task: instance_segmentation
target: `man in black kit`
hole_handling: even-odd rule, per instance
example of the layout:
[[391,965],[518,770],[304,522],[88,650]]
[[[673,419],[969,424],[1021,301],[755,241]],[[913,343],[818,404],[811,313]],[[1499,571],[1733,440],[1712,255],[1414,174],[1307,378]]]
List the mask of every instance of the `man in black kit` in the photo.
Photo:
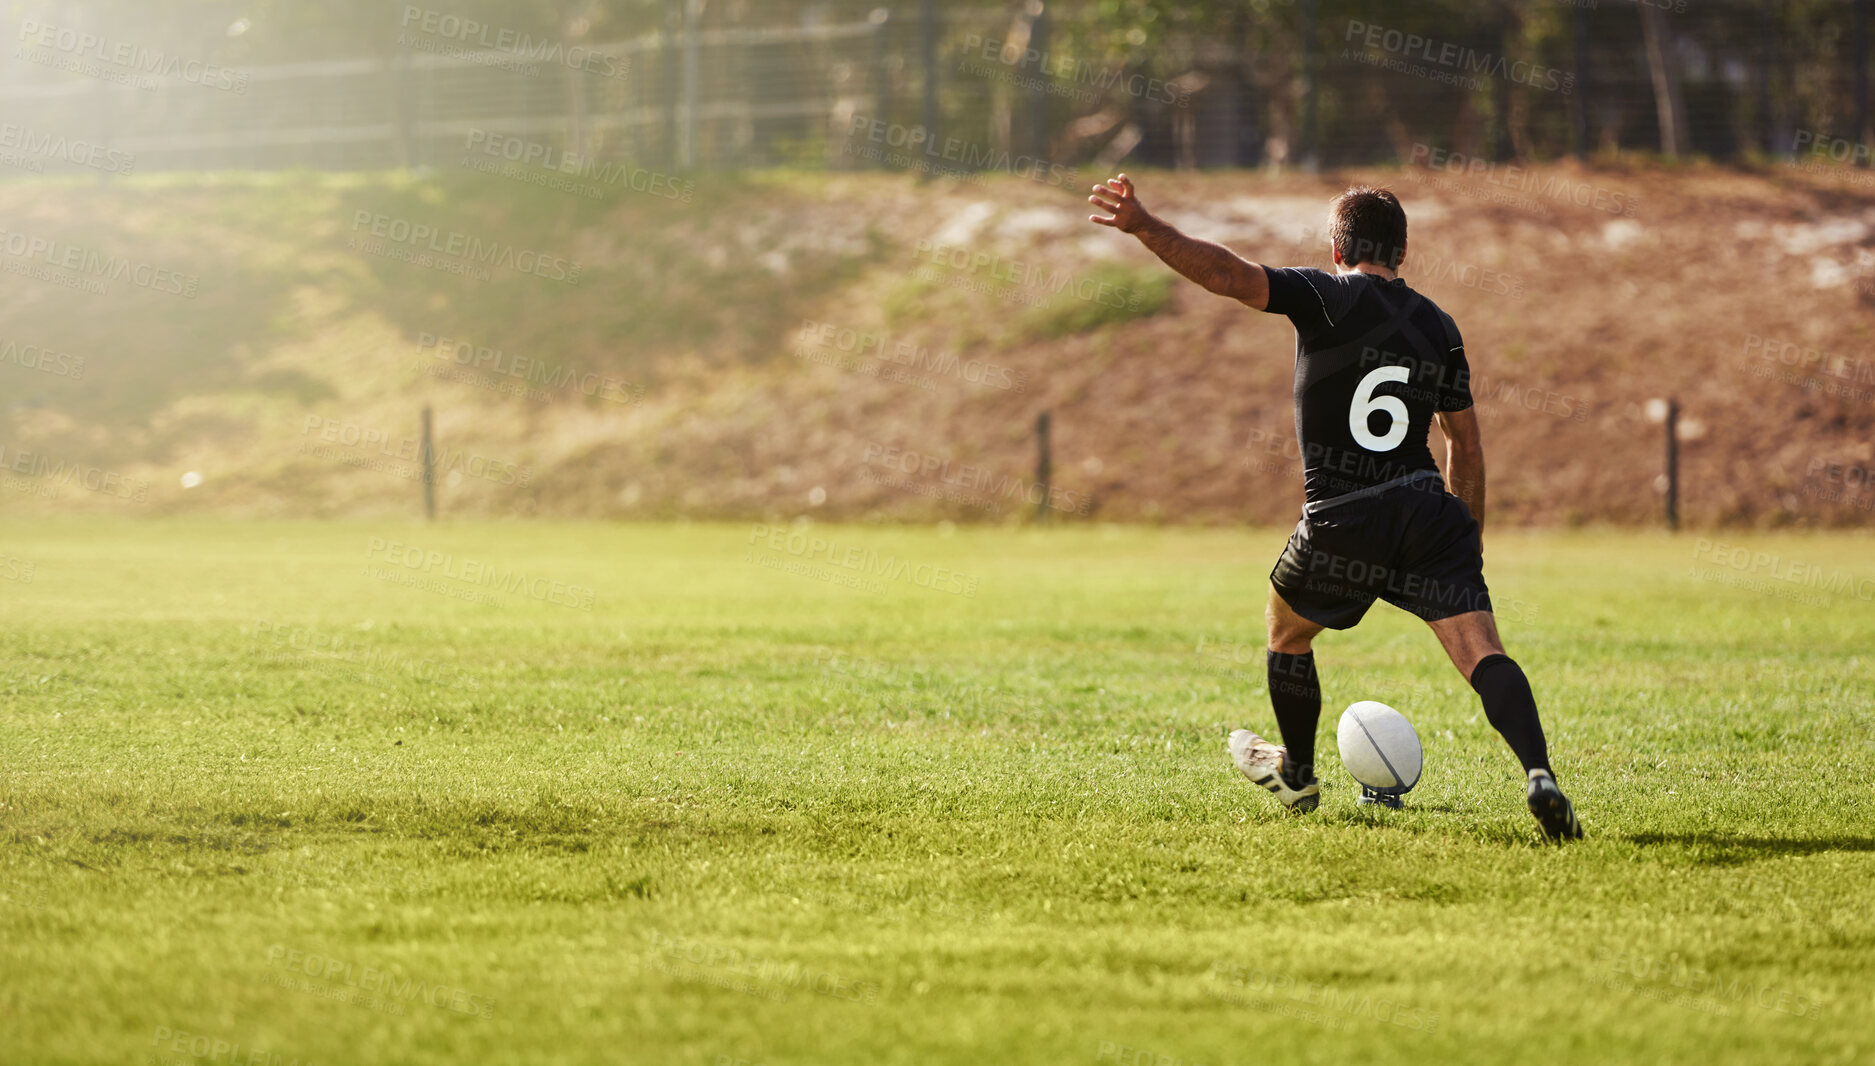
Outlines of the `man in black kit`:
[[[1485,467],[1462,342],[1454,320],[1395,275],[1407,248],[1407,219],[1395,196],[1386,190],[1351,188],[1331,204],[1328,231],[1336,273],[1304,268],[1265,268],[1219,245],[1190,238],[1145,211],[1125,174],[1094,188],[1090,201],[1107,213],[1090,220],[1132,234],[1173,269],[1212,292],[1291,319],[1297,333],[1295,382],[1296,428],[1305,468],[1305,511],[1272,572],[1267,614],[1269,688],[1284,746],[1273,745],[1247,729],[1233,732],[1228,745],[1237,768],[1293,811],[1314,811],[1320,799],[1312,764],[1322,697],[1310,643],[1324,628],[1351,629],[1377,597],[1423,618],[1480,697],[1489,721],[1504,737],[1527,772],[1527,805],[1548,838],[1559,840],[1582,836],[1572,805],[1556,785],[1531,687],[1500,642],[1481,570],[1481,523],[1484,513]],[[1446,484],[1427,444],[1435,417],[1447,442]]]

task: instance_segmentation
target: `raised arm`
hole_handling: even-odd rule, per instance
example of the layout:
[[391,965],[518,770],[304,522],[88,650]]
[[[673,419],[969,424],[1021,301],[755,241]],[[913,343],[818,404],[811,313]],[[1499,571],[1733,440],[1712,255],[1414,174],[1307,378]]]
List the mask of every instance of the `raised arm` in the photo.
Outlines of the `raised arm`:
[[1479,525],[1481,538],[1485,516],[1486,486],[1485,463],[1478,420],[1475,406],[1458,411],[1437,413],[1436,417],[1447,444],[1446,479],[1451,492],[1464,502]]
[[1262,266],[1245,260],[1221,245],[1188,237],[1170,225],[1149,214],[1140,203],[1129,178],[1124,173],[1095,188],[1089,201],[1111,215],[1090,215],[1090,221],[1132,234],[1175,271],[1211,292],[1237,300],[1259,311],[1268,308],[1268,278]]

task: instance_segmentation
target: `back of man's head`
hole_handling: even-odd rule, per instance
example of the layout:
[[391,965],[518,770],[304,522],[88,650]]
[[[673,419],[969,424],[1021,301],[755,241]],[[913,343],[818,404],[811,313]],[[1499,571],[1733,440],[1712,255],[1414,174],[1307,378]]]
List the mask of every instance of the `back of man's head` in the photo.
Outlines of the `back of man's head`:
[[1404,257],[1407,238],[1407,221],[1403,208],[1390,190],[1358,186],[1350,188],[1334,200],[1330,207],[1328,234],[1343,267],[1353,268],[1364,261],[1395,271]]

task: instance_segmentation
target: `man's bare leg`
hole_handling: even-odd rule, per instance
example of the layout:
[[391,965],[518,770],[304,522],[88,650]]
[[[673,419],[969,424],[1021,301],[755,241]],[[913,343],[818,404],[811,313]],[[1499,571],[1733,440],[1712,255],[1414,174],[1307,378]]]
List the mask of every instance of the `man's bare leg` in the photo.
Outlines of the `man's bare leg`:
[[1310,649],[1312,639],[1324,628],[1295,614],[1272,586],[1268,604],[1270,694],[1287,747],[1273,744],[1247,729],[1238,729],[1230,735],[1227,746],[1234,764],[1251,782],[1271,792],[1288,809],[1302,813],[1317,809],[1320,788],[1312,769],[1314,733],[1320,710],[1320,694]]
[[1270,651],[1291,654],[1310,654],[1312,640],[1326,628],[1295,613],[1272,585],[1269,590],[1266,617],[1268,632],[1268,647]]
[[1272,584],[1269,593],[1266,617],[1268,632],[1267,672],[1270,698],[1284,743],[1293,761],[1311,772],[1315,757],[1315,741],[1321,709],[1320,685],[1312,654],[1312,640],[1325,628],[1296,614]]
[[1546,743],[1528,681],[1520,667],[1506,655],[1492,615],[1489,611],[1472,611],[1428,623],[1441,642],[1454,665],[1481,696],[1488,719],[1510,745],[1528,773],[1537,770],[1550,772]]
[[1493,614],[1488,611],[1472,611],[1428,623],[1458,670],[1468,681],[1479,663],[1488,656],[1506,654],[1496,628]]
[[1505,652],[1490,611],[1476,611],[1428,622],[1454,664],[1481,697],[1488,720],[1505,739],[1522,764],[1529,779],[1528,806],[1551,838],[1573,838],[1582,835],[1571,806],[1556,786],[1534,697],[1524,672]]

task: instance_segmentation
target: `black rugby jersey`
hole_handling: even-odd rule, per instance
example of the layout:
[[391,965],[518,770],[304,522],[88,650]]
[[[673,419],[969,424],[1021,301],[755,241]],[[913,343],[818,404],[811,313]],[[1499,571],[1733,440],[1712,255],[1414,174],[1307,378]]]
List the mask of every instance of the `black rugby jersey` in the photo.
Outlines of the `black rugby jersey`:
[[1427,443],[1433,414],[1472,407],[1468,367],[1458,329],[1450,317],[1399,279],[1389,280],[1361,272],[1333,274],[1310,268],[1266,268],[1269,281],[1268,312],[1286,315],[1296,328],[1295,405],[1296,431],[1304,465],[1306,499],[1313,503],[1393,481],[1418,472],[1439,470]]

